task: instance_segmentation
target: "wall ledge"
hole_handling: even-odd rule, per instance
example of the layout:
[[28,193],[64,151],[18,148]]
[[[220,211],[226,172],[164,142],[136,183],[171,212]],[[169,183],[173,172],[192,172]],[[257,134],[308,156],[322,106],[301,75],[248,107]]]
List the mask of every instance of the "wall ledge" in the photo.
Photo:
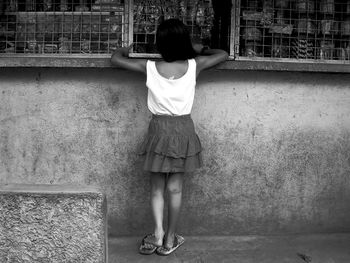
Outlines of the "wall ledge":
[[[26,67],[75,68],[109,68],[113,67],[110,63],[110,54],[94,54],[88,55],[72,54],[68,55],[56,54],[44,54],[28,55],[0,54],[0,67]],[[218,69],[232,70],[279,71],[317,72],[340,73],[350,73],[350,61],[341,62],[333,61],[318,61],[310,60],[301,62],[296,60],[288,60],[276,59],[272,60],[254,59],[243,59],[237,60],[231,59],[215,67]]]

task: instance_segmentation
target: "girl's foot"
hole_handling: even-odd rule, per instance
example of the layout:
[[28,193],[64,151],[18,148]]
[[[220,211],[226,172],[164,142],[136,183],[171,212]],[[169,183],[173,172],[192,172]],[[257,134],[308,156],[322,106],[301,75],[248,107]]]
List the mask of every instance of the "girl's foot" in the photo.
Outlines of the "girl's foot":
[[[158,247],[156,251],[158,255],[166,256],[169,255],[173,252],[185,242],[185,240],[182,236],[175,234],[174,236],[173,234],[172,244],[169,243],[171,243],[171,241],[169,237],[169,242],[165,242],[165,243],[162,247]],[[170,244],[171,246],[169,246]]]
[[151,244],[152,244],[157,247],[159,247],[163,245],[164,234],[166,234],[163,232],[155,232],[155,234],[150,235],[145,238],[145,242]]
[[146,255],[150,255],[154,253],[158,247],[150,243],[146,242],[146,239],[152,236],[153,236],[153,234],[149,234],[142,239],[141,244],[139,248],[139,253]]
[[163,247],[168,249],[172,248],[174,244],[175,234],[169,235],[167,233],[167,235],[165,239],[165,243],[164,241]]

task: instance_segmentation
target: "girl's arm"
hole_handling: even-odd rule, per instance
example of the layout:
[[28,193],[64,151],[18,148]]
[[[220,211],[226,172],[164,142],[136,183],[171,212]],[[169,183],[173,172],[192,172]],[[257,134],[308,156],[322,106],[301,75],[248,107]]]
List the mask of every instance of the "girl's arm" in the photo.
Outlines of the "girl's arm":
[[228,56],[229,56],[227,52],[223,50],[219,49],[207,49],[203,51],[203,46],[201,45],[198,45],[194,46],[195,51],[200,55],[195,58],[197,65],[197,76],[203,70],[211,67],[226,60],[227,60]]
[[120,48],[115,51],[112,55],[111,57],[111,61],[112,65],[114,65],[118,67],[134,71],[141,72],[146,74],[146,64],[147,60],[145,59],[133,59],[128,57],[130,49],[131,49],[132,45],[128,47]]

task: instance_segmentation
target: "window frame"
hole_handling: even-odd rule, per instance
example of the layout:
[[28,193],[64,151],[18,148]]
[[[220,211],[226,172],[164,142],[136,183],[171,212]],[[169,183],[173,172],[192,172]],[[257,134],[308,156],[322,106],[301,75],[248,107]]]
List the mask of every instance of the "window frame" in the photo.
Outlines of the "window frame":
[[[230,56],[234,58],[236,61],[253,62],[260,63],[260,65],[266,65],[262,67],[269,67],[274,63],[279,64],[284,63],[287,65],[300,64],[303,70],[310,69],[306,71],[325,71],[325,64],[329,65],[329,72],[349,72],[349,68],[350,60],[343,60],[311,59],[301,59],[289,58],[267,57],[248,57],[239,55],[240,47],[240,36],[241,24],[240,26],[241,18],[241,0],[232,0],[233,8],[232,6],[231,19],[232,17],[231,25],[234,30],[231,30],[231,43]],[[294,71],[293,67],[286,67],[286,70],[290,69],[290,70]],[[344,70],[340,69],[344,66]],[[310,65],[315,64],[314,67]]]

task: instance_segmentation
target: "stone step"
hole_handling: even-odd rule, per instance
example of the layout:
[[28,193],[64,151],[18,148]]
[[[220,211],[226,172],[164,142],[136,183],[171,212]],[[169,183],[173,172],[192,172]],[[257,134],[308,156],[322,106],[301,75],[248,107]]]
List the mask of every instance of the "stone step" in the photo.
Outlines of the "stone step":
[[36,185],[11,184],[0,186],[0,263],[15,262],[67,262],[104,263],[108,261],[107,242],[107,209],[106,198],[103,192],[97,187],[73,185]]

